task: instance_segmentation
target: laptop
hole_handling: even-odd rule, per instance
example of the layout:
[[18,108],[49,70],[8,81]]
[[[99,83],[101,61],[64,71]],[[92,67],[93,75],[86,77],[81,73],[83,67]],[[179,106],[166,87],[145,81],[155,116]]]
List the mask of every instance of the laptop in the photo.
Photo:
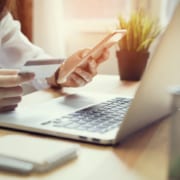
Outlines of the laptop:
[[[10,128],[20,130],[54,136],[62,138],[66,138],[99,144],[113,145],[120,142],[125,138],[135,132],[171,114],[171,96],[169,92],[169,88],[180,84],[180,75],[179,71],[180,67],[180,40],[179,42],[180,23],[179,19],[180,15],[180,5],[179,3],[170,23],[163,34],[160,42],[154,52],[149,64],[144,73],[140,84],[133,99],[121,97],[109,97],[85,95],[71,94],[66,96],[53,99],[46,103],[34,105],[31,107],[24,107],[18,108],[14,112],[4,113],[0,115],[0,127]],[[78,126],[80,124],[83,126]]]

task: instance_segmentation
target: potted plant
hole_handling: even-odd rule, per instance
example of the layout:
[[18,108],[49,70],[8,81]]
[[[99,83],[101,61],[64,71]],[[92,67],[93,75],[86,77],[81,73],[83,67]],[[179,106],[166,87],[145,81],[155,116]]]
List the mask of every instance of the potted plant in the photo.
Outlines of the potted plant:
[[129,19],[130,20],[127,20],[121,16],[119,18],[119,24],[118,29],[126,29],[127,31],[126,35],[120,40],[118,45],[119,49],[116,53],[116,54],[118,61],[120,77],[121,80],[140,80],[146,66],[149,55],[150,54],[149,49],[150,46],[154,40],[159,34],[160,32],[160,28],[158,24],[157,20],[154,20],[148,16],[147,16],[143,10],[139,10],[133,13],[132,13]]

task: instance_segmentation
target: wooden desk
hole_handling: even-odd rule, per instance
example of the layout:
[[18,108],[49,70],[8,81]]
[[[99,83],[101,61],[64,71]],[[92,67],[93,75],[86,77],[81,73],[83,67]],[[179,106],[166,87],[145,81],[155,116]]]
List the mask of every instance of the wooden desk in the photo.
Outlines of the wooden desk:
[[[169,120],[167,119],[139,132],[132,136],[120,145],[116,147],[112,147],[100,146],[91,144],[74,142],[74,141],[67,140],[68,143],[77,143],[81,145],[81,148],[79,156],[76,160],[70,162],[63,166],[43,175],[34,174],[26,177],[26,179],[37,180],[41,179],[46,180],[93,180],[132,180],[136,179],[161,180],[165,180],[167,175],[168,161],[168,142]],[[114,93],[131,96],[133,95],[138,86],[138,83],[126,82],[120,82],[118,76],[112,76],[98,75],[93,81],[85,87],[74,89],[75,88],[66,89],[62,92],[57,92],[50,90],[41,91],[25,96],[21,105],[25,105],[42,102],[59,96],[66,92],[83,92],[97,92],[110,93]],[[51,139],[59,141],[64,141],[59,138],[49,137],[38,135],[34,135],[29,133],[25,133],[0,129],[0,136],[19,133],[25,136],[38,136],[38,137]],[[0,180],[14,180],[25,179],[25,177],[0,172]]]

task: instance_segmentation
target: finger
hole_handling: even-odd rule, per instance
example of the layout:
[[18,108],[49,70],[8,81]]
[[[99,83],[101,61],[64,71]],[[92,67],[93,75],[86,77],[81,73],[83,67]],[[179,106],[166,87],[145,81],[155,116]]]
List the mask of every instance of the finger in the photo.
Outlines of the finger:
[[80,61],[81,63],[82,58],[86,56],[88,54],[89,50],[90,49],[82,49],[84,50],[80,50],[72,55],[65,61],[63,65],[64,67],[62,68],[67,68],[68,70],[71,66],[71,68],[76,66]]
[[92,79],[92,75],[89,73],[80,68],[77,68],[75,71],[76,75],[77,74],[83,79],[87,82],[90,82]]
[[65,83],[61,83],[61,86],[64,87],[78,87],[83,86],[88,83],[83,79],[81,78],[83,77],[78,77],[80,76],[74,73],[70,75]]
[[17,86],[15,87],[1,88],[0,89],[0,99],[5,98],[12,97],[21,96],[23,93],[23,88],[21,86]]
[[87,49],[82,49],[84,50],[80,50],[72,55],[62,64],[60,70],[59,68],[60,73],[59,71],[57,81],[59,83],[65,82],[68,77],[73,71],[75,71],[76,68],[78,64],[82,63],[82,58],[90,51]]
[[17,75],[17,74],[19,71],[18,70],[10,69],[0,69],[0,75]]
[[75,82],[74,87],[80,87],[85,85],[86,83],[86,81],[77,75],[76,74],[72,74],[71,77],[71,78],[74,82],[74,84]]
[[103,62],[109,58],[109,52],[106,48],[103,53],[100,57],[96,59],[97,64],[99,64]]
[[19,74],[18,75],[22,81],[29,81],[27,80],[31,79],[35,77],[35,74],[32,72],[25,71],[21,71],[17,73]]
[[82,58],[84,58],[87,54],[88,56],[88,54],[90,51],[90,49],[86,48],[87,49],[80,50],[78,53],[79,57]]
[[95,60],[92,60],[88,62],[89,70],[89,71],[93,76],[97,74],[97,64]]
[[19,105],[15,104],[17,105],[13,105],[0,108],[0,112],[12,111],[16,109],[15,108]]
[[62,86],[60,87],[77,87],[77,83],[76,85],[75,82],[70,78],[64,83],[59,84]]
[[17,104],[21,101],[21,97],[19,95],[19,97],[5,98],[0,100],[0,108],[2,108],[6,106],[16,105]]
[[35,73],[27,72],[23,72],[18,73],[18,75],[9,75],[3,76],[5,75],[0,75],[0,86],[3,87],[11,87],[18,86],[18,85],[31,80],[33,79],[35,75],[33,74]]

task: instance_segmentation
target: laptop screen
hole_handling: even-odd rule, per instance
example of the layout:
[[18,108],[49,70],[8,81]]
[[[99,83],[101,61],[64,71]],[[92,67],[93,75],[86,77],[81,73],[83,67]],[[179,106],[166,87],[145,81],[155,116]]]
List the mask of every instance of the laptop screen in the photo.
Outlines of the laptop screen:
[[180,48],[179,50],[180,44],[179,36],[180,28],[180,23],[179,19],[180,15],[180,3],[179,3],[173,16],[170,22],[162,36],[154,53],[150,60],[150,62],[144,74],[140,85],[138,89],[134,99],[130,107],[124,122],[123,123],[120,131],[118,135],[119,140],[124,137],[142,128],[167,115],[171,112],[171,96],[168,90],[172,87],[180,84],[180,70],[179,72],[180,64]]

